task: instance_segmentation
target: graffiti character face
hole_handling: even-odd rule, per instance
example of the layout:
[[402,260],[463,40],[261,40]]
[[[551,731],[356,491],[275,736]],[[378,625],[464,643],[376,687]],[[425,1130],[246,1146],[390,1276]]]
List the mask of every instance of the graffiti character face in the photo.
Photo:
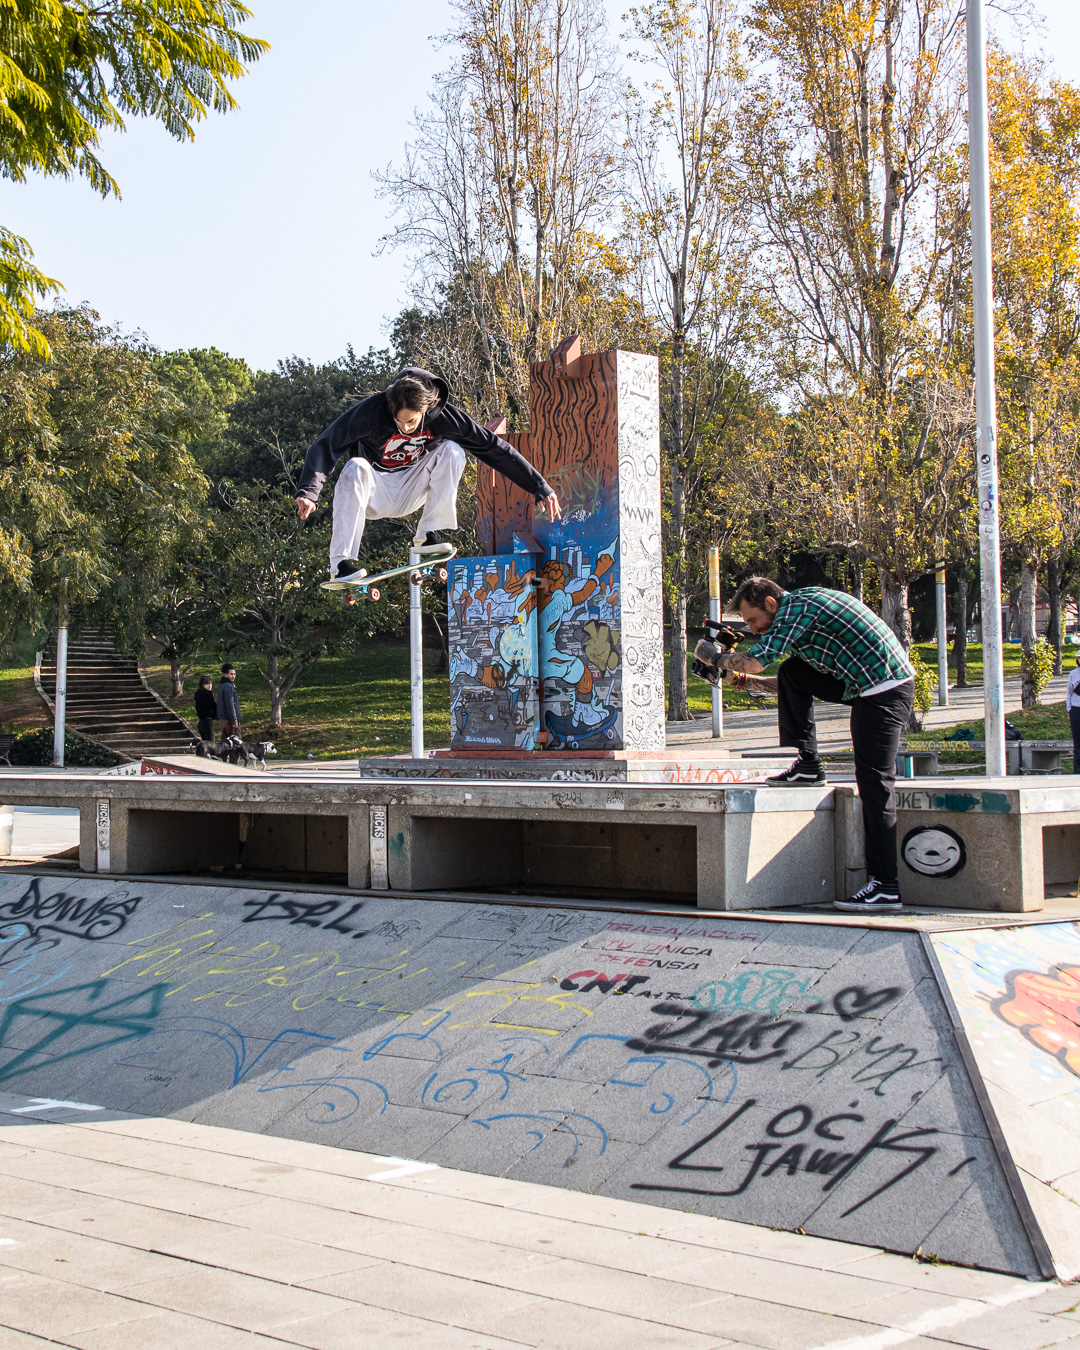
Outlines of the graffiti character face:
[[945,878],[955,875],[964,867],[966,860],[965,846],[960,836],[947,827],[936,826],[916,829],[908,833],[902,844],[901,855],[908,868],[920,875]]
[[566,573],[562,563],[557,560],[548,560],[543,565],[537,575],[537,588],[542,600],[546,600],[554,591],[565,588]]

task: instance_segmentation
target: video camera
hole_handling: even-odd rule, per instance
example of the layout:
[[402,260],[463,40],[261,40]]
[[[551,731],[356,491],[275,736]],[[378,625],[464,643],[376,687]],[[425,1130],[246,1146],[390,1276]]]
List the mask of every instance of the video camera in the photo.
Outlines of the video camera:
[[722,672],[716,664],[716,658],[736,647],[738,643],[751,633],[745,622],[727,624],[711,619],[705,619],[702,630],[705,636],[696,644],[691,669],[694,674],[715,686],[722,682]]

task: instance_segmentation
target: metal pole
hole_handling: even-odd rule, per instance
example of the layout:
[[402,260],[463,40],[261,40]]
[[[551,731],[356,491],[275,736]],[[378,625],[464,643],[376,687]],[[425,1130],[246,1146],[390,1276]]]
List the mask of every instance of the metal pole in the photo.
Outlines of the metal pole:
[[990,192],[984,0],[966,0],[973,307],[977,429],[976,456],[978,492],[986,762],[986,776],[998,777],[1006,774],[1006,749],[1004,733],[1000,555]]
[[57,625],[57,649],[56,656],[54,742],[53,766],[63,767],[66,729],[66,692],[68,645],[68,583],[64,578],[60,584]]
[[943,567],[937,570],[936,579],[938,695],[938,706],[949,706],[947,633],[946,571]]
[[[710,619],[718,622],[721,618],[721,606],[719,568],[719,548],[714,546],[709,549],[709,584],[710,600],[709,605]],[[712,738],[720,738],[723,734],[723,702],[722,685],[712,687]]]
[[[410,671],[411,691],[411,752],[414,759],[424,758],[423,700],[423,656],[421,586],[415,572],[411,572],[409,582]],[[410,567],[415,568],[420,564],[422,554],[415,548],[410,548],[408,558]]]

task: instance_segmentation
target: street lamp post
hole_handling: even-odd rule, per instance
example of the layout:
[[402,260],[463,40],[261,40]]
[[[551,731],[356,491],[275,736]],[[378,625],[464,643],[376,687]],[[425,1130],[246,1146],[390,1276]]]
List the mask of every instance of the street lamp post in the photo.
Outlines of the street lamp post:
[[994,777],[1006,775],[1006,752],[1004,733],[1000,555],[990,192],[984,0],[967,0],[966,10],[971,236],[977,433],[976,454],[978,496],[986,761],[986,775]]

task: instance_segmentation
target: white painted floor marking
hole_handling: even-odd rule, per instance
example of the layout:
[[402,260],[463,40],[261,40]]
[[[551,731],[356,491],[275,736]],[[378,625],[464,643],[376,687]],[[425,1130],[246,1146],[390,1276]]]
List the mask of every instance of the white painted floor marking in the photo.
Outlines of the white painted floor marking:
[[[914,1319],[903,1327],[889,1328],[841,1341],[832,1341],[813,1350],[889,1350],[906,1342],[973,1319],[991,1310],[1033,1298],[1058,1286],[1052,1283],[1026,1281],[1014,1288],[982,1300],[967,1299],[947,1307],[929,1311]],[[850,1315],[857,1318],[859,1309],[850,1309]]]
[[7,1114],[36,1114],[56,1110],[71,1110],[85,1112],[95,1112],[104,1110],[104,1106],[75,1102],[41,1098],[30,1098],[31,1105],[7,1110]]
[[392,1169],[368,1175],[365,1179],[375,1181],[380,1181],[394,1179],[432,1170],[439,1170],[436,1164],[392,1157],[386,1159],[385,1162],[399,1164]]

